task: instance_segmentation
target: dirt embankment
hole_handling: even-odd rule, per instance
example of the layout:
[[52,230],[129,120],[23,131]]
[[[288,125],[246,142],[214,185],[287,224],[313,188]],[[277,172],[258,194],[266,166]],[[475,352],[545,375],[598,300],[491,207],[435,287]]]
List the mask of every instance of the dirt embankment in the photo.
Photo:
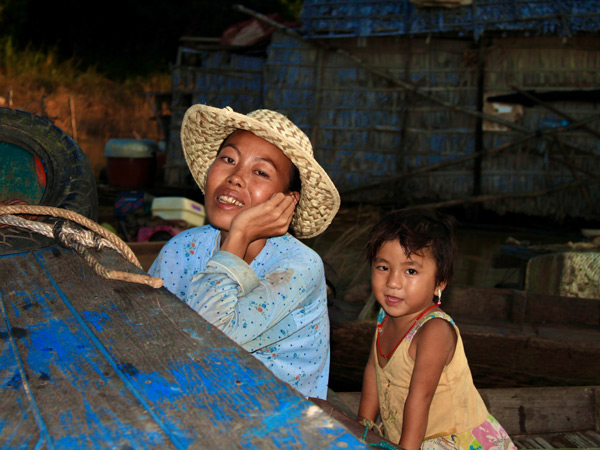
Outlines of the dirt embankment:
[[161,138],[151,105],[144,92],[168,91],[170,87],[170,79],[167,74],[149,81],[124,85],[105,80],[101,81],[95,80],[87,86],[83,81],[75,86],[56,85],[50,86],[33,86],[20,80],[11,80],[0,77],[0,106],[24,110],[47,118],[76,140],[88,158],[97,179],[106,164],[104,149],[106,142],[113,138],[147,138],[157,140]]

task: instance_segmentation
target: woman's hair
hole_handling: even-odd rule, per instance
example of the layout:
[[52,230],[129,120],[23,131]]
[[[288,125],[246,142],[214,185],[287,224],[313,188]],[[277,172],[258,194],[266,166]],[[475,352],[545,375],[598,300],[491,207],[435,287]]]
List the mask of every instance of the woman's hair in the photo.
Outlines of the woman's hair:
[[457,244],[454,229],[455,218],[435,210],[423,208],[397,210],[390,212],[377,224],[372,229],[366,244],[366,253],[368,261],[372,263],[382,245],[389,241],[398,241],[403,249],[407,257],[414,253],[420,255],[426,249],[430,251],[436,263],[436,284],[443,282],[449,282],[453,273],[453,266],[457,251]]
[[[292,170],[290,175],[290,179],[287,186],[288,192],[296,192],[301,193],[301,178],[300,173],[296,165],[292,163]],[[217,156],[231,135],[240,130],[235,130],[227,136],[223,141],[220,146],[217,152]]]

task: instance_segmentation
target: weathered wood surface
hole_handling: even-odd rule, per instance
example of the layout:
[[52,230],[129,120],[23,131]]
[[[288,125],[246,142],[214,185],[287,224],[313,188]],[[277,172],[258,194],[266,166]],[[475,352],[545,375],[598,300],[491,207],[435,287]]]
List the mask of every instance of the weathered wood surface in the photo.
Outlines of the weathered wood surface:
[[379,434],[372,430],[368,430],[365,435],[365,426],[361,425],[356,419],[356,414],[355,414],[348,410],[347,406],[333,400],[330,396],[335,397],[335,393],[331,390],[328,394],[328,400],[317,399],[315,398],[311,400],[329,415],[337,420],[355,435],[364,438],[366,443],[381,447],[386,444],[388,448],[394,448],[399,447],[397,443],[395,444],[380,436]]
[[[40,251],[0,257],[0,390],[0,448],[262,448],[365,448],[363,444],[338,423],[288,385],[279,381],[259,362],[164,289],[156,290],[145,286],[101,279],[73,252],[55,247]],[[111,252],[104,252],[103,261],[112,268],[138,270]]]
[[[456,286],[448,289],[444,295],[442,308],[451,315],[459,327],[475,383],[479,388],[508,387],[590,385],[600,385],[600,300],[550,296],[506,289],[481,288],[462,286]],[[362,375],[371,346],[376,324],[374,320],[363,320],[332,325],[331,343],[332,349],[330,387],[335,391],[359,391],[362,385]]]
[[[491,414],[499,421],[509,434],[519,449],[533,449],[600,448],[600,386],[580,386],[576,387],[552,387],[501,389],[480,389],[479,391]],[[337,392],[334,397],[345,405],[351,417],[355,417],[358,410],[360,399],[360,392]]]
[[556,327],[585,328],[598,331],[600,327],[600,299],[555,296],[510,289],[486,288],[467,286],[449,286],[444,293],[443,300],[443,308],[457,320],[468,323],[504,325],[508,323],[516,325],[549,326]]

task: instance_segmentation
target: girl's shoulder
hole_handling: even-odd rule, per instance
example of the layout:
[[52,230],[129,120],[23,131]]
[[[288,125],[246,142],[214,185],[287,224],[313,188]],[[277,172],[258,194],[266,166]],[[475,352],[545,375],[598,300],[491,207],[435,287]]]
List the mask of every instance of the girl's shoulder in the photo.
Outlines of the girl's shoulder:
[[455,326],[455,323],[451,316],[445,312],[441,310],[437,310],[439,311],[433,311],[427,314],[419,321],[421,325],[427,322],[432,319],[437,318],[443,319],[444,320],[450,323]]
[[420,328],[431,320],[434,319],[441,319],[449,323],[453,329],[457,331],[457,327],[454,321],[450,315],[443,311],[439,310],[440,311],[433,311],[427,314],[419,320],[406,336],[407,341],[411,341]]
[[[440,318],[445,320],[455,327],[457,327],[451,316],[444,312],[445,311],[435,311],[431,312],[420,319],[418,323],[415,325],[414,329],[420,328],[424,324],[430,320],[436,318]],[[380,324],[382,323],[386,316],[386,313],[384,309],[380,308],[377,319],[377,323]]]

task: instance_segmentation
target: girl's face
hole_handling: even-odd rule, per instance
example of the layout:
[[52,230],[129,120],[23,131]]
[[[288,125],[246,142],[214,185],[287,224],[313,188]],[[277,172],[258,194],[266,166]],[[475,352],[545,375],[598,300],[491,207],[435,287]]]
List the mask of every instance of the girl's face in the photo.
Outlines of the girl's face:
[[235,132],[227,138],[217,156],[208,171],[205,189],[205,207],[208,220],[211,224],[225,232],[229,231],[233,218],[242,211],[262,203],[271,198],[277,192],[287,192],[292,172],[292,163],[279,148],[263,139],[249,132],[240,130]]
[[395,240],[385,242],[378,251],[372,265],[371,277],[373,294],[378,302],[389,316],[393,317],[410,316],[417,316],[428,307],[432,306],[432,300],[438,288],[444,290],[446,283],[436,284],[435,280],[437,269],[435,261],[429,250],[424,248],[422,255],[413,254],[408,258],[399,242]]

